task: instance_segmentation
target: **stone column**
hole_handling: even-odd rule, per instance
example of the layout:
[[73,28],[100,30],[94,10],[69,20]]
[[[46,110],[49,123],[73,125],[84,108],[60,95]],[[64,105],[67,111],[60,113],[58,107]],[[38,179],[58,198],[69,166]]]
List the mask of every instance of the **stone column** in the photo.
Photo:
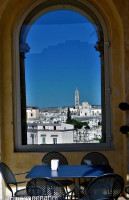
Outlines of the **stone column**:
[[105,77],[104,62],[104,44],[103,40],[99,41],[98,41],[95,46],[96,51],[99,51],[100,52],[101,64],[101,101],[102,117],[102,134],[103,132],[102,137],[102,142],[106,142],[106,124],[105,113],[106,115],[105,108]]
[[20,88],[21,92],[20,90],[21,104],[21,125],[22,141],[22,145],[26,145],[27,143],[27,131],[26,116],[26,92],[25,77],[25,65],[24,61],[25,59],[25,55],[28,51],[29,53],[30,48],[28,44],[26,43],[20,43]]

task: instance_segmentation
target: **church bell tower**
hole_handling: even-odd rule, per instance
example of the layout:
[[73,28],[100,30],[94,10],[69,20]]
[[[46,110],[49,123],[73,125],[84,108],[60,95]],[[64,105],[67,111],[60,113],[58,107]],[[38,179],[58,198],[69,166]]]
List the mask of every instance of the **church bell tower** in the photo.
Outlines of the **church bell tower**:
[[76,87],[75,94],[75,109],[79,109],[79,92],[77,88]]

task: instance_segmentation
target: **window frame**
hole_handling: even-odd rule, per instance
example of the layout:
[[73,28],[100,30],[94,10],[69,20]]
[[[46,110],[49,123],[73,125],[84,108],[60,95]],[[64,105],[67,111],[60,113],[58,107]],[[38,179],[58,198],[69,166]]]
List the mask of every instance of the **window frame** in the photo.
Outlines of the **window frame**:
[[[58,5],[55,0],[47,1],[40,4],[37,1],[37,5],[33,4],[24,12],[19,20],[15,29],[14,38],[14,94],[14,121],[15,133],[14,140],[15,138],[14,145],[14,151],[25,152],[40,152],[45,151],[43,152],[54,151],[77,151],[100,150],[107,150],[113,148],[113,144],[112,121],[112,103],[111,98],[112,100],[111,83],[111,73],[110,69],[111,65],[110,56],[111,58],[110,51],[110,37],[109,33],[108,26],[101,12],[92,4],[88,1],[84,4],[80,1],[75,2],[74,0],[64,0],[62,4]],[[92,143],[70,144],[57,144],[53,145],[49,144],[39,145],[22,145],[21,120],[21,103],[20,88],[21,90],[20,83],[20,70],[19,41],[19,37],[21,28],[24,20],[33,15],[32,21],[36,20],[40,16],[50,11],[57,10],[61,9],[67,9],[72,10],[81,14],[87,18],[87,9],[92,11],[96,17],[99,21],[103,29],[104,41],[104,59],[103,63],[104,67],[104,74],[106,74],[103,79],[104,83],[104,89],[103,87],[104,92],[105,106],[104,105],[105,118],[101,120],[106,122],[104,122],[106,129],[106,143]],[[39,9],[36,15],[35,13],[35,9]],[[25,44],[27,49],[29,47]]]
[[46,136],[42,136],[42,144],[46,144]]

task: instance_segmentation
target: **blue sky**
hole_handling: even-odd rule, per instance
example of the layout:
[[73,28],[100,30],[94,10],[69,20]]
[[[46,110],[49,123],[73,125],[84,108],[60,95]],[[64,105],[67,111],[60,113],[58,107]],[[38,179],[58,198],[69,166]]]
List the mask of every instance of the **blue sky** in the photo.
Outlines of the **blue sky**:
[[26,93],[27,105],[34,106],[38,106],[39,108],[48,107],[74,106],[74,92],[77,87],[79,91],[80,100],[80,104],[84,101],[88,101],[92,105],[101,105],[101,70],[99,52],[96,51],[94,47],[98,40],[96,32],[94,27],[85,17],[80,14],[73,11],[65,10],[59,10],[50,12],[38,18],[31,27],[28,33],[26,40],[30,47],[30,51],[26,55],[25,63],[26,85]]

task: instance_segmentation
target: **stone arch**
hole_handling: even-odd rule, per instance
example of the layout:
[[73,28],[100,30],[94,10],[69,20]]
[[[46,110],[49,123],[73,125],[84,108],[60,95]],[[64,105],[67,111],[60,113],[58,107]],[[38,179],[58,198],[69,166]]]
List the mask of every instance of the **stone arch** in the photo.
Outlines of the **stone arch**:
[[[36,20],[42,15],[50,11],[58,10],[63,9],[72,10],[77,12],[81,14],[88,19],[95,28],[98,36],[98,41],[95,46],[96,50],[100,52],[101,61],[102,77],[105,77],[103,73],[108,74],[109,57],[108,52],[109,52],[108,47],[110,42],[109,41],[109,32],[104,20],[101,14],[94,6],[87,2],[85,4],[80,1],[76,1],[70,0],[69,1],[65,0],[64,1],[60,3],[55,0],[52,0],[43,2],[35,7],[28,13],[27,14],[25,18],[21,20],[24,25],[20,27],[19,27],[22,34],[20,34],[20,67],[16,68],[16,70],[20,69],[20,72],[21,80],[24,80],[21,84],[21,87],[18,88],[17,91],[21,91],[20,95],[21,94],[22,99],[21,110],[21,119],[26,119],[25,107],[26,107],[25,86],[25,82],[24,78],[25,76],[24,64],[25,52],[26,54],[29,50],[29,46],[26,42],[26,38],[28,33],[31,26],[34,22]],[[107,112],[105,108],[105,89],[104,85],[105,85],[104,78],[101,79],[102,83],[101,84],[103,88],[102,89],[103,93],[101,94],[103,95],[102,100],[103,117],[102,121],[104,122],[106,121],[105,117],[105,113]],[[106,129],[105,123],[103,123],[104,132],[102,138],[103,136],[103,140],[104,144],[105,142],[111,146],[112,144],[111,140],[109,138],[112,136],[106,136],[105,132],[109,133],[109,131],[105,130]],[[22,133],[28,132],[26,130],[26,124],[22,124]],[[25,134],[22,141],[23,144],[26,144],[26,134]],[[104,66],[104,52],[106,52],[105,55],[105,67]],[[111,101],[109,97],[109,95],[107,95],[108,97],[108,101]],[[16,109],[19,114],[20,110]],[[100,27],[98,31],[96,27]],[[106,85],[110,85],[110,84],[107,79],[108,84]],[[20,120],[24,122],[26,120]],[[108,123],[111,123],[110,119]],[[106,127],[110,127],[112,126],[108,126]],[[18,129],[21,130],[21,128]],[[18,107],[19,109],[19,104]],[[110,135],[112,134],[111,132]],[[22,134],[17,134],[20,135]]]
[[[23,162],[21,159],[22,154],[20,153],[16,154],[14,151],[14,145],[13,141],[14,133],[14,126],[13,121],[15,120],[13,116],[13,109],[14,105],[13,98],[13,90],[15,86],[13,83],[13,76],[16,72],[13,70],[14,64],[17,68],[19,65],[19,60],[15,58],[19,58],[19,50],[18,45],[20,28],[26,16],[30,13],[32,9],[44,1],[42,0],[23,0],[21,4],[18,0],[8,0],[6,6],[3,11],[1,15],[1,21],[0,25],[2,32],[2,36],[0,39],[1,46],[0,53],[0,62],[1,66],[2,78],[0,79],[3,92],[0,93],[1,103],[1,110],[4,111],[0,113],[2,121],[1,125],[2,135],[2,142],[3,144],[8,141],[12,141],[6,148],[2,144],[2,160],[6,161],[18,171],[22,171],[22,162],[24,167],[25,162],[29,160],[30,154],[25,153]],[[120,135],[119,130],[118,124],[125,124],[125,117],[123,113],[117,111],[117,107],[120,100],[122,101],[125,96],[125,92],[124,79],[125,75],[124,68],[124,36],[122,20],[115,5],[112,1],[107,0],[103,1],[94,0],[92,1],[81,0],[79,1],[85,4],[89,4],[99,10],[102,15],[103,20],[106,21],[110,33],[111,51],[110,49],[112,57],[111,60],[112,68],[110,69],[113,76],[111,81],[113,85],[112,91],[113,93],[113,121],[114,143],[114,150],[107,151],[103,152],[109,157],[111,164],[117,162],[122,163],[117,170],[125,177],[126,172],[124,172],[124,168],[126,168],[126,159],[124,162],[121,153],[125,155],[125,147],[122,146],[124,140],[122,135]],[[74,153],[65,154],[68,158],[72,155],[73,160],[75,158]],[[34,160],[38,160],[37,154],[31,153],[34,159]],[[25,163],[29,170],[30,167],[28,163]],[[84,153],[78,153],[81,157]],[[17,165],[21,162],[21,166]],[[15,163],[10,161],[14,160]],[[10,134],[7,134],[9,130]],[[6,112],[9,111],[9,114]]]

